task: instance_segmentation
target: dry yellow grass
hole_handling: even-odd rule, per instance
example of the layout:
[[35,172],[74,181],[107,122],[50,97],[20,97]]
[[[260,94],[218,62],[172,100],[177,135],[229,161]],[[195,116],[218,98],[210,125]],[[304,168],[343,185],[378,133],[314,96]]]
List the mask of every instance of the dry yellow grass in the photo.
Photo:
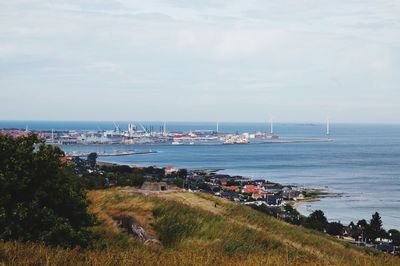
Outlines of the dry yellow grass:
[[[0,260],[6,265],[400,265],[400,259],[392,256],[354,248],[327,236],[307,229],[290,225],[238,204],[215,197],[197,193],[177,192],[146,196],[132,193],[119,189],[91,191],[88,195],[92,203],[90,209],[102,223],[92,228],[97,237],[93,249],[83,250],[70,250],[58,248],[51,248],[36,244],[25,244],[17,242],[0,243]],[[152,236],[163,240],[165,246],[147,246],[122,232],[115,226],[111,216],[125,214],[135,217]],[[178,233],[181,237],[171,239],[171,233]]]

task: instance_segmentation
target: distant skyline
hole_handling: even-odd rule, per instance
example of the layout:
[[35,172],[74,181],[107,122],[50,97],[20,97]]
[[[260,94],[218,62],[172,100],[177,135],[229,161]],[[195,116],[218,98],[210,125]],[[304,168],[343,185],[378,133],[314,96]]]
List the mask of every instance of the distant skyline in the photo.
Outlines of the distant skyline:
[[325,122],[328,116],[333,123],[400,123],[400,20],[400,1],[338,0],[317,1],[301,0],[260,1],[214,0],[171,1],[101,0],[72,0],[68,1],[32,0],[14,0],[0,2],[0,120],[135,121],[186,121],[257,122],[268,121],[271,114],[276,122]]

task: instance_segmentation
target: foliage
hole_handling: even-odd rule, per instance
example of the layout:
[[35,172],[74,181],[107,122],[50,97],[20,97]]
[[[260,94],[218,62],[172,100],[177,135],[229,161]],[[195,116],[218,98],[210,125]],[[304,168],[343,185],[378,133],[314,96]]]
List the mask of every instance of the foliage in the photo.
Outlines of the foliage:
[[326,232],[331,235],[335,236],[339,236],[343,235],[343,225],[341,223],[335,222],[330,222],[332,223],[328,223],[326,227]]
[[211,190],[210,186],[206,183],[205,182],[201,182],[198,186],[198,188],[206,191],[211,191]]
[[389,237],[392,241],[394,245],[399,246],[400,244],[400,231],[393,229],[392,229],[388,231]]
[[356,240],[362,238],[363,241],[375,243],[377,238],[386,238],[388,237],[388,233],[382,228],[382,221],[380,216],[378,212],[375,212],[372,216],[372,218],[369,223],[364,219],[358,221],[356,226],[353,226],[353,233],[352,237]]
[[295,225],[301,225],[303,221],[304,217],[291,205],[290,204],[286,204],[284,207],[285,214],[286,214],[284,219],[285,221]]
[[85,191],[79,178],[71,174],[61,162],[59,158],[65,154],[58,148],[46,145],[34,135],[17,138],[0,135],[0,239],[7,240],[37,241],[52,245],[57,245],[70,247],[75,245],[86,246],[90,242],[91,234],[83,228],[93,224],[93,218],[87,213],[88,203],[85,197]]
[[98,156],[96,152],[94,152],[90,153],[87,157],[87,161],[90,167],[93,168],[96,166],[96,163]]
[[184,184],[185,180],[180,178],[175,178],[173,182],[173,184],[181,188],[185,187],[184,186]]
[[263,204],[259,206],[255,204],[251,204],[250,207],[256,210],[266,214],[273,217],[277,217],[279,212],[280,212],[280,208],[278,207],[270,207]]
[[324,231],[325,228],[328,222],[327,223],[327,219],[324,214],[323,211],[319,210],[317,210],[312,213],[305,219],[304,226],[308,228],[313,229],[320,231]]
[[128,165],[104,165],[99,169],[106,172],[121,173],[119,174],[128,173],[145,175],[148,174],[160,177],[160,178],[164,177],[164,169],[159,168],[150,166],[151,167],[146,167],[140,168],[132,167]]
[[385,233],[382,228],[382,221],[380,216],[378,212],[375,212],[372,216],[367,232],[367,237],[373,241],[375,241],[376,238],[385,236]]
[[109,179],[102,175],[95,173],[86,173],[82,175],[82,179],[87,189],[103,189],[109,186]]
[[235,179],[229,179],[231,180],[227,180],[227,186],[239,186],[240,184],[240,182],[233,180]]
[[185,179],[186,178],[188,173],[187,169],[179,169],[177,173],[177,176],[182,179]]
[[[168,266],[173,265],[341,265],[399,265],[399,259],[388,254],[367,252],[363,249],[345,245],[328,237],[323,234],[288,224],[247,207],[206,194],[177,192],[146,196],[127,192],[116,188],[104,190],[89,191],[89,197],[92,202],[90,209],[98,218],[100,223],[91,229],[97,233],[93,248],[84,250],[47,247],[39,244],[12,242],[0,243],[0,250],[4,250],[5,261],[7,265],[148,265]],[[150,235],[154,237],[163,235],[156,228],[163,219],[173,225],[173,219],[195,224],[195,230],[190,225],[180,230],[176,225],[172,226],[176,232],[184,231],[183,237],[170,246],[152,246],[143,243],[117,229],[111,217],[117,213],[123,213],[135,217]],[[214,207],[214,202],[218,202],[218,208]],[[157,217],[153,215],[157,208]]]

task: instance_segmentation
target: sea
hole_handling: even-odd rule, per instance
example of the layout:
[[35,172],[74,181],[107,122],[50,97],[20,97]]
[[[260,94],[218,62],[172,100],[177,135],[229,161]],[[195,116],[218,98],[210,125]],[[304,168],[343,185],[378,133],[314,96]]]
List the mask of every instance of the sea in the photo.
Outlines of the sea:
[[[318,201],[300,204],[298,210],[307,216],[311,211],[319,209],[323,211],[330,221],[339,221],[345,224],[362,219],[369,220],[374,212],[379,212],[385,229],[400,229],[400,125],[372,124],[338,124],[332,123],[328,142],[282,143],[266,144],[232,145],[184,145],[124,146],[120,145],[102,146],[63,146],[64,151],[89,151],[140,150],[156,149],[157,153],[107,157],[99,157],[101,161],[124,164],[145,166],[154,165],[162,167],[169,165],[176,167],[195,169],[199,168],[218,169],[223,173],[267,180],[284,184],[321,189],[332,193],[332,196],[324,197]],[[104,130],[114,128],[113,122],[82,121],[78,122],[68,121],[0,121],[0,128],[28,128],[32,130]],[[325,124],[304,123],[306,124],[276,123],[273,130],[282,138],[326,138]],[[219,132],[244,132],[269,131],[269,125],[265,123],[223,123],[219,122]],[[167,131],[215,130],[217,123],[183,122],[167,122]],[[164,122],[140,122],[145,127],[159,130]],[[115,123],[126,130],[128,122],[120,121]]]

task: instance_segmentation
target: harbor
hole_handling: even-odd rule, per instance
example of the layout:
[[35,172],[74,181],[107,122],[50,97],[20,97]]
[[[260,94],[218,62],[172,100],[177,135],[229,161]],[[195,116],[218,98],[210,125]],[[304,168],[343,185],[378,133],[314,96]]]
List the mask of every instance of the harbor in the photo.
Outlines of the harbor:
[[30,133],[35,133],[48,144],[55,145],[68,145],[72,146],[81,145],[151,145],[155,146],[160,145],[172,145],[176,146],[183,145],[237,145],[260,144],[281,144],[296,143],[327,142],[331,141],[329,121],[327,121],[326,129],[326,133],[318,136],[282,136],[274,132],[274,123],[271,121],[264,124],[263,129],[244,130],[240,130],[233,128],[220,130],[219,122],[215,123],[214,128],[206,128],[183,130],[176,129],[168,130],[166,121],[159,127],[150,125],[145,127],[142,123],[127,123],[125,128],[121,127],[119,123],[114,122],[109,125],[113,129],[100,129],[96,130],[74,129],[57,130],[51,129],[37,129],[29,130],[28,124],[25,129],[4,128],[0,133],[16,136],[26,135]]

